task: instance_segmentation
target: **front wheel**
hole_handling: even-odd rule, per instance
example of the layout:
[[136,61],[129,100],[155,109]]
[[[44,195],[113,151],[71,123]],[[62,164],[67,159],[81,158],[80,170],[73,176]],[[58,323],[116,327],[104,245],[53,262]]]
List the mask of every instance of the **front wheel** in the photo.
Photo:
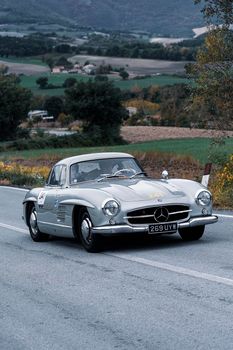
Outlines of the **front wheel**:
[[181,237],[184,241],[193,241],[198,240],[203,236],[205,228],[205,226],[195,226],[197,227],[193,227],[187,228],[179,229],[179,233]]
[[29,219],[28,223],[30,235],[33,241],[37,242],[41,242],[46,241],[49,239],[49,235],[41,232],[38,227],[37,220],[37,212],[35,206],[33,205],[30,210]]
[[89,252],[99,252],[100,250],[100,243],[101,239],[102,238],[97,235],[93,235],[92,230],[93,225],[89,214],[86,209],[82,209],[80,213],[78,223],[79,234],[81,242],[84,248]]

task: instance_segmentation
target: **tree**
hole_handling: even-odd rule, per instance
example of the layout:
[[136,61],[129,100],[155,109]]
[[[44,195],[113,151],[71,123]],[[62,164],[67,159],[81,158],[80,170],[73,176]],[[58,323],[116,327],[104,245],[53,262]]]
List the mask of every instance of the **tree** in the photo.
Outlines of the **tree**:
[[72,68],[73,66],[73,64],[69,61],[68,61],[66,57],[62,56],[61,57],[60,56],[56,62],[56,65],[59,66],[64,66],[66,68]]
[[48,83],[48,78],[46,77],[40,77],[36,80],[36,84],[38,84],[40,88],[41,89],[45,89],[47,87]]
[[64,88],[68,88],[73,87],[76,83],[77,82],[76,78],[70,77],[68,78],[64,81],[63,86]]
[[97,66],[96,73],[97,75],[101,75],[101,74],[103,75],[110,74],[112,70],[112,69],[111,65],[107,65],[104,64],[100,65],[98,68]]
[[209,25],[213,23],[216,25],[224,25],[222,26],[229,29],[230,26],[233,22],[233,4],[232,0],[194,0],[194,3],[197,4],[204,3],[204,7],[202,9],[202,13],[203,13],[207,23]]
[[17,82],[14,77],[0,77],[0,102],[1,100],[0,109],[0,139],[3,140],[12,139],[16,135],[17,129],[20,123],[27,118],[27,114],[29,110],[31,95],[30,91],[19,86]]
[[64,112],[64,103],[62,98],[58,96],[51,96],[53,97],[48,97],[45,101],[44,105],[44,109],[47,110],[49,115],[54,117],[56,120],[60,113]]
[[45,62],[49,67],[51,71],[52,71],[52,70],[54,66],[54,59],[51,57],[47,57],[45,60]]
[[127,71],[123,68],[120,68],[119,75],[123,80],[124,80],[128,79],[129,75]]
[[71,122],[72,124],[73,119],[71,115],[68,115],[64,113],[60,113],[57,120],[61,125],[61,127],[67,127]]
[[94,81],[103,81],[101,82],[105,81],[108,81],[108,79],[109,81],[108,76],[104,75],[96,75],[94,79],[96,80]]
[[68,44],[60,44],[55,47],[55,51],[59,53],[70,53],[72,51],[72,47]]
[[3,64],[0,64],[0,76],[5,75],[8,73],[9,67]]
[[[205,4],[202,11],[209,27],[209,30],[204,45],[199,51],[197,55],[197,61],[189,70],[194,77],[195,82],[195,86],[193,90],[191,108],[194,112],[199,114],[199,124],[202,123],[202,126],[208,126],[216,128],[221,131],[225,129],[233,127],[233,117],[232,113],[233,107],[233,76],[232,72],[233,50],[233,35],[229,28],[230,24],[233,20],[233,6],[232,1],[226,0],[205,0]],[[203,0],[195,0],[195,3],[201,3]],[[216,26],[209,26],[213,24]]]
[[42,95],[33,95],[32,100],[31,98],[30,110],[42,110],[44,108],[44,104],[46,99],[46,97]]
[[66,104],[68,112],[73,115],[74,119],[82,120],[84,125],[84,131],[95,137],[97,132],[102,139],[102,143],[110,143],[119,139],[120,127],[122,121],[126,116],[127,114],[121,103],[121,93],[120,89],[116,88],[111,81],[94,81],[90,80],[87,82],[79,82],[72,88],[66,91]]

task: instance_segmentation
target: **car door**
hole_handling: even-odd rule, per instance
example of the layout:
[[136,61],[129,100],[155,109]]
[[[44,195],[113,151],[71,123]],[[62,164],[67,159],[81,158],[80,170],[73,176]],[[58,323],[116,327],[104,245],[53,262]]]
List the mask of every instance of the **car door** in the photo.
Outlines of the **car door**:
[[66,172],[66,165],[55,165],[50,174],[46,185],[40,193],[38,197],[38,208],[39,206],[38,214],[38,225],[42,232],[53,234],[57,234],[59,230],[58,212],[59,204],[59,199],[62,189],[64,188]]

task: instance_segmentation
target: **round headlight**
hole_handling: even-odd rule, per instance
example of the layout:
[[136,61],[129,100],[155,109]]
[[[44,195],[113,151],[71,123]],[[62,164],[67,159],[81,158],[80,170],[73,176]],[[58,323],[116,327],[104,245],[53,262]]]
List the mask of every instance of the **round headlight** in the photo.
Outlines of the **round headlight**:
[[205,190],[198,192],[196,198],[198,204],[204,206],[206,206],[210,205],[212,198],[211,193]]
[[112,199],[113,200],[107,200],[107,201],[103,203],[103,207],[102,208],[105,215],[108,216],[112,217],[117,215],[118,214],[120,210],[120,206],[118,202],[116,200]]

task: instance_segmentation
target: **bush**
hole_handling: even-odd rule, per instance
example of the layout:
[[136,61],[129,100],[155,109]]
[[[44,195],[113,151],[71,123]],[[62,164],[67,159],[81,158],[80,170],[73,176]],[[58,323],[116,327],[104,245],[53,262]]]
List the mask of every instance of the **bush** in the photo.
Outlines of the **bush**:
[[61,125],[63,127],[67,126],[71,123],[73,122],[73,117],[70,115],[64,114],[66,113],[60,113],[57,120]]
[[222,208],[232,208],[233,204],[233,155],[231,155],[227,162],[221,167],[221,169],[216,172],[213,178],[211,185],[211,189],[213,193],[214,197],[214,204]]
[[10,142],[4,144],[0,146],[0,151],[15,150],[26,150],[35,149],[54,148],[58,148],[87,147],[102,146],[106,145],[123,144],[127,143],[119,136],[119,130],[114,129],[109,132],[109,137],[103,138],[101,131],[97,126],[93,126],[88,132],[82,133],[76,133],[71,135],[59,136],[51,136],[45,135],[41,137],[36,136],[36,137],[27,140],[25,139],[20,139]]
[[47,167],[30,167],[22,166],[16,163],[9,163],[7,164],[3,162],[0,162],[0,183],[7,184],[9,184],[19,186],[40,186],[44,184],[45,180],[47,177],[49,172],[49,168]]

